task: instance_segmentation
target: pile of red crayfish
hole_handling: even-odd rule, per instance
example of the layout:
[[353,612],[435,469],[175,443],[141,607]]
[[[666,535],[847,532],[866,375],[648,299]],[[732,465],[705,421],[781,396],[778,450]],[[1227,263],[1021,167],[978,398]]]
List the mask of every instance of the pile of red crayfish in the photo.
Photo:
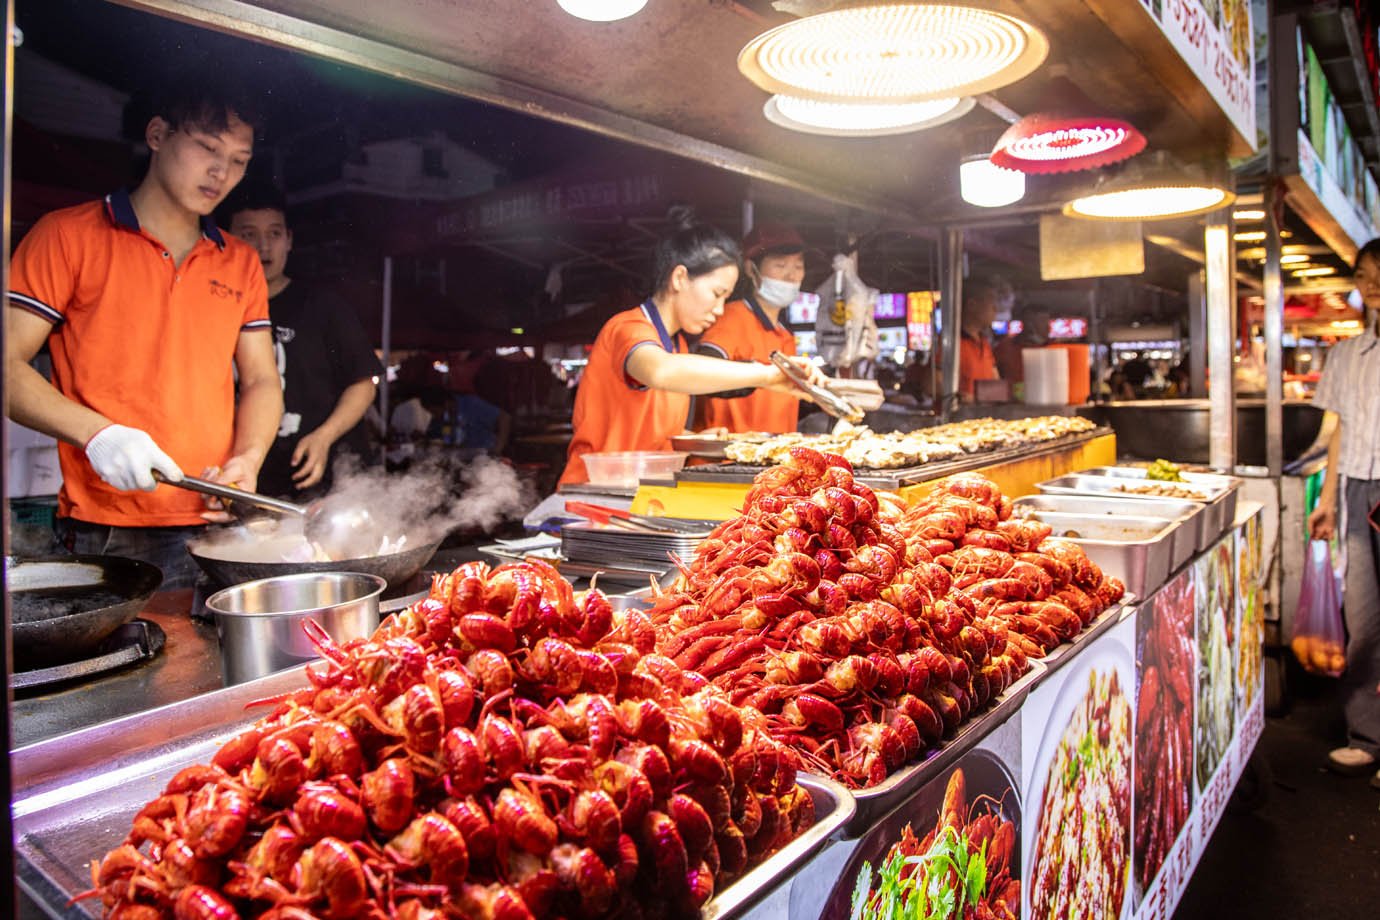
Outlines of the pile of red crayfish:
[[1019,646],[1029,657],[1039,657],[1073,637],[1124,595],[1125,587],[1117,578],[1106,576],[1077,542],[1051,537],[1052,527],[1036,520],[1012,519],[1012,502],[989,480],[977,474],[963,474],[944,481],[923,501],[906,509],[899,526],[909,542],[919,543],[953,576],[951,595],[981,619],[998,622],[1007,628],[1008,642]]
[[429,597],[385,621],[372,637],[338,646],[320,631],[313,635],[328,667],[307,670],[311,687],[269,702],[274,711],[223,746],[208,764],[185,768],[136,817],[126,841],[93,866],[94,889],[110,918],[270,918],[276,920],[495,918],[695,915],[715,891],[813,824],[813,800],[795,781],[798,757],[771,737],[762,714],[734,707],[724,692],[654,651],[654,629],[643,612],[617,612],[597,589],[578,599],[556,570],[536,561],[494,568],[472,562],[435,581]]
[[[1012,505],[989,480],[973,475],[948,479],[919,507],[906,510],[895,496],[880,494],[854,480],[850,463],[839,456],[796,447],[787,463],[758,474],[741,516],[722,523],[700,546],[671,591],[658,597],[651,611],[659,651],[728,692],[732,702],[761,710],[775,735],[797,750],[808,767],[854,787],[875,785],[951,733],[1028,669],[1028,656],[1037,656],[1080,631],[1119,586],[1104,578],[1074,543],[1047,540],[1039,525],[1009,521]],[[1106,595],[1078,589],[1090,615],[1074,614],[1063,604],[1061,591],[1094,582]],[[1079,561],[1075,580],[1073,564],[1051,556],[1054,551]]]

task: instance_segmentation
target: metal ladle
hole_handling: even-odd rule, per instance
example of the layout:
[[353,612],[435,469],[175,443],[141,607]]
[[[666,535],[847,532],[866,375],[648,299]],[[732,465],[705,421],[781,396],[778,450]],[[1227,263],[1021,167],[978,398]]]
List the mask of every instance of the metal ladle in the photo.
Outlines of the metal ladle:
[[302,519],[305,538],[315,544],[335,560],[354,559],[372,556],[379,552],[381,541],[377,525],[367,510],[341,501],[330,496],[302,505],[187,475],[180,481],[170,481],[155,470],[154,477],[165,484],[230,501],[242,502],[277,513]]

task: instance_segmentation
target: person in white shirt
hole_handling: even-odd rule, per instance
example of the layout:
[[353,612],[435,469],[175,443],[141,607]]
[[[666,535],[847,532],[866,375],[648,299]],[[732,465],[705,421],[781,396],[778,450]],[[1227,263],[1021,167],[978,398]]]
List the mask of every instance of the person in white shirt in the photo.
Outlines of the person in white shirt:
[[[1347,633],[1346,668],[1342,679],[1348,744],[1329,753],[1329,768],[1346,775],[1362,775],[1380,767],[1380,611],[1380,532],[1371,526],[1368,515],[1380,502],[1380,324],[1380,238],[1362,246],[1355,263],[1355,281],[1366,308],[1366,328],[1360,335],[1332,347],[1313,402],[1338,421],[1329,445],[1325,478],[1318,504],[1308,519],[1311,536],[1329,540],[1337,531],[1338,507],[1344,508],[1346,567],[1343,596],[1343,610]],[[1370,783],[1380,789],[1379,769]]]

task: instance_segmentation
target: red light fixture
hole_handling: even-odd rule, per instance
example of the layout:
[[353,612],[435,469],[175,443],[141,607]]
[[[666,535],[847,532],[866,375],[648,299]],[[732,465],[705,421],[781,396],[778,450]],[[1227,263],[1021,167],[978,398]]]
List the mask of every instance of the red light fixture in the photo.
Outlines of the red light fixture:
[[1116,118],[1076,117],[1036,113],[1023,118],[1011,126],[999,139],[991,155],[992,162],[1000,167],[1030,174],[1046,174],[1102,167],[1128,158],[1142,151],[1146,145],[1146,138],[1128,122]]

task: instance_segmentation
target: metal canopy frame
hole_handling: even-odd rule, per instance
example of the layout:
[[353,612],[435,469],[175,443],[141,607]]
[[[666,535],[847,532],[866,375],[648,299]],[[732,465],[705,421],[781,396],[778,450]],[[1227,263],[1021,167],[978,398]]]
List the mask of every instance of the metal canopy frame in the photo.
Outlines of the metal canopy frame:
[[829,201],[870,212],[907,224],[922,224],[921,216],[890,201],[822,179],[815,175],[606,109],[379,41],[307,21],[238,0],[110,0],[117,4],[326,59],[615,139],[691,159]]

